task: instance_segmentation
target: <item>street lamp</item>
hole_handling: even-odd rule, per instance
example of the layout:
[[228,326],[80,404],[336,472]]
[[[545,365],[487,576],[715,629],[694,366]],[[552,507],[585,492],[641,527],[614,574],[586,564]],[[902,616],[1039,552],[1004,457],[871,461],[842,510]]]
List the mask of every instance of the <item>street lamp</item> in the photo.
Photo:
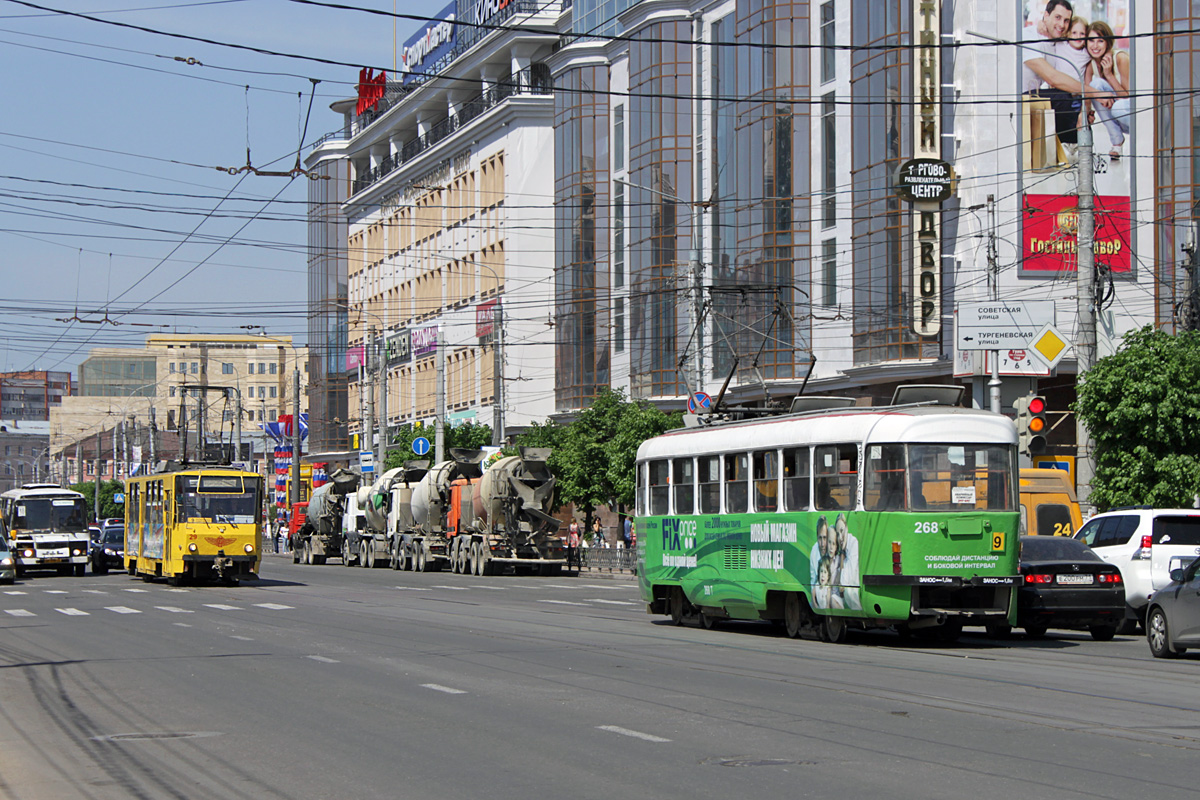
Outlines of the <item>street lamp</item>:
[[[613,182],[646,191],[687,207],[691,216],[691,247],[689,254],[688,274],[684,274],[685,281],[690,277],[692,296],[689,315],[696,338],[696,349],[692,358],[695,369],[694,384],[689,382],[686,369],[681,372],[689,397],[693,394],[692,384],[697,391],[702,390],[704,381],[703,351],[704,345],[703,332],[698,330],[702,317],[702,288],[703,264],[700,257],[702,228],[702,220],[697,219],[696,208],[702,213],[707,210],[708,204],[700,201],[689,201],[674,195],[620,178],[613,178]],[[679,361],[681,367],[689,357],[686,351]]]

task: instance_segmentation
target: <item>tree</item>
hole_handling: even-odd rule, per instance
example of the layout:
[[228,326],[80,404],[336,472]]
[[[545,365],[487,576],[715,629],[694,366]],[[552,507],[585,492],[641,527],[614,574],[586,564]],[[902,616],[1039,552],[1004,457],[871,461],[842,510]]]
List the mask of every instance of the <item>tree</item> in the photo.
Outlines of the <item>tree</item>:
[[[412,441],[419,437],[425,437],[434,445],[435,427],[409,424],[390,429],[391,441],[387,451],[383,471],[403,466],[404,462],[420,459],[412,450]],[[490,445],[492,434],[490,426],[471,422],[444,429],[446,450],[453,448],[462,448],[477,449]],[[432,461],[432,452],[423,458]]]
[[1190,507],[1200,487],[1200,333],[1188,332],[1172,335],[1149,326],[1125,335],[1120,351],[1097,362],[1078,389],[1078,398],[1073,407],[1094,440],[1094,478],[1089,501],[1101,510],[1124,505],[1148,505],[1160,507]]
[[[111,481],[102,481],[100,485],[100,519],[125,517],[125,508],[123,504],[119,504],[114,501],[115,494],[124,492],[123,481],[113,480]],[[84,495],[89,509],[95,509],[95,482],[90,481],[71,485],[71,489]]]

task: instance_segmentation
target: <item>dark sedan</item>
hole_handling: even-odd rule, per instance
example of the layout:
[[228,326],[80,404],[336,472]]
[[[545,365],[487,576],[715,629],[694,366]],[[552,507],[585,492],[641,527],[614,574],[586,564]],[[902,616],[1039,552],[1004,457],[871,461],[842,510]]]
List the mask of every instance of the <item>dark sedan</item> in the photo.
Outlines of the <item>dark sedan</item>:
[[[1103,560],[1081,541],[1057,536],[1021,536],[1020,567],[1024,582],[1018,588],[1018,624],[1031,637],[1042,637],[1050,627],[1087,629],[1096,641],[1107,641],[1112,639],[1125,612],[1125,590],[1120,571]],[[1008,626],[992,626],[987,630],[994,635],[1008,634]]]
[[124,547],[125,535],[123,527],[113,526],[106,526],[101,538],[92,545],[90,557],[92,572],[96,574],[106,574],[111,567],[122,571],[125,567],[124,558]]

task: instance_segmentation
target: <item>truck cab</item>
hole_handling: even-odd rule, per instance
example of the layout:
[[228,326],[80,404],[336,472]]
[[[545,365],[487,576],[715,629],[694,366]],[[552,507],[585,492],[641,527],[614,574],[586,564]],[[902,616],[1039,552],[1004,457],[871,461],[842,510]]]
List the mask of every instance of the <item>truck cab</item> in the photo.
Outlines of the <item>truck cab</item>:
[[1022,468],[1019,472],[1019,493],[1022,534],[1039,535],[1073,536],[1082,525],[1081,511],[1068,473],[1062,470],[1039,468]]

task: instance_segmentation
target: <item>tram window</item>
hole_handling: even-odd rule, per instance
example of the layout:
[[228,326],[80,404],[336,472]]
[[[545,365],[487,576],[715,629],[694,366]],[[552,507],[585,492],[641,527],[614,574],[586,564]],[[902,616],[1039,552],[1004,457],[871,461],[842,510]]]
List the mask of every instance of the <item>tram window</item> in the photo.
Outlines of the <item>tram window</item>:
[[699,511],[703,514],[716,514],[720,512],[720,491],[719,458],[715,456],[700,456],[697,461],[699,484]]
[[815,509],[820,510],[846,510],[853,509],[857,502],[858,448],[853,444],[818,446],[815,451]]
[[866,469],[864,479],[864,506],[866,510],[877,511],[905,510],[905,469],[904,446],[896,444],[889,445],[872,445],[867,448]]
[[724,509],[726,513],[744,513],[748,511],[748,498],[749,494],[748,485],[748,454],[744,453],[729,454],[724,457],[724,484],[725,498]]
[[998,445],[911,445],[909,449],[910,499],[911,508],[941,511],[987,510],[1015,510],[1012,452],[1010,448]]
[[694,503],[695,492],[694,479],[694,465],[691,458],[680,458],[673,461],[674,514],[695,514]]
[[648,516],[648,510],[646,496],[646,464],[636,464],[636,497],[635,502],[638,516]]
[[790,511],[807,510],[809,506],[810,492],[810,471],[809,466],[810,450],[806,448],[792,448],[783,450],[783,477],[785,508]]
[[753,453],[754,506],[756,511],[778,511],[779,484],[778,457],[776,451],[761,451]]
[[669,513],[669,462],[665,460],[650,461],[648,465],[649,479],[649,499],[651,516],[662,516]]

